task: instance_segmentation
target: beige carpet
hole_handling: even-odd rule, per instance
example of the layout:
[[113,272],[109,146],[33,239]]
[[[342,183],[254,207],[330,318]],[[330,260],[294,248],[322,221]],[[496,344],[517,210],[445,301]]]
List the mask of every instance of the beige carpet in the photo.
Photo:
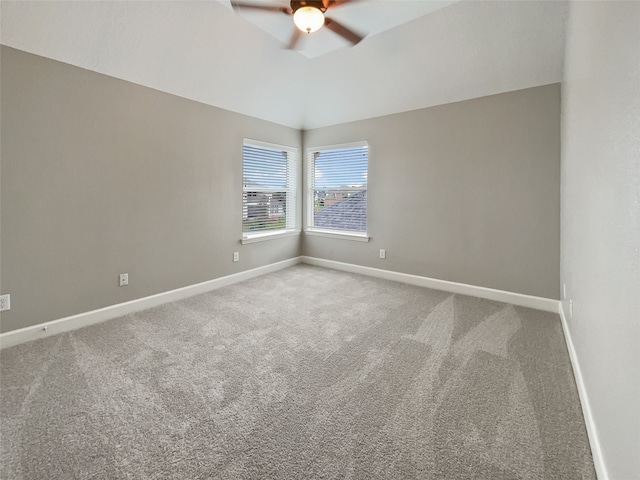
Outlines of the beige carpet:
[[4,350],[1,354],[1,477],[8,479],[142,478],[299,479],[595,479],[595,475],[581,410],[558,315],[305,265],[300,265],[262,277],[84,329]]

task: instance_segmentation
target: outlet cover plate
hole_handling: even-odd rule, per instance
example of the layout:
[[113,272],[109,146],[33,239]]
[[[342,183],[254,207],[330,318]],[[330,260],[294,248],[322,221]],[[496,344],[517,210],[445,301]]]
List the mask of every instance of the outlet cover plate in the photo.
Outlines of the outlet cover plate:
[[0,295],[0,311],[5,311],[10,310],[11,307],[10,302],[10,294]]

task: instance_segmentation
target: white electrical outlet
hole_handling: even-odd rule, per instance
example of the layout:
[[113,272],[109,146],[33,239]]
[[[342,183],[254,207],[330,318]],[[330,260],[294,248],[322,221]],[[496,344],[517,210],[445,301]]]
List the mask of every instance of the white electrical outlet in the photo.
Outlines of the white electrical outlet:
[[11,307],[10,302],[10,294],[0,295],[0,311],[5,311],[10,310]]
[[386,250],[384,249],[380,249],[379,256],[382,259],[386,259]]
[[238,262],[239,260],[239,252],[234,252],[233,255],[233,262]]
[[128,273],[123,273],[119,275],[119,285],[120,287],[125,286],[127,286],[129,282]]

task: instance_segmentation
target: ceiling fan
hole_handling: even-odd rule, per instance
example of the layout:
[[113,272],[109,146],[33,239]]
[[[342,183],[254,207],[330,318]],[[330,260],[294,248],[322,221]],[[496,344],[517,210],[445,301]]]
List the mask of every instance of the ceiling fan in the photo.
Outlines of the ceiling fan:
[[354,45],[361,41],[364,37],[338,22],[324,15],[326,11],[344,4],[349,3],[350,0],[290,0],[290,8],[281,6],[252,3],[245,3],[241,1],[232,0],[231,3],[234,9],[250,9],[284,13],[287,15],[292,15],[296,28],[286,48],[290,49],[294,49],[303,33],[309,34],[318,30],[324,25],[335,33],[346,39]]

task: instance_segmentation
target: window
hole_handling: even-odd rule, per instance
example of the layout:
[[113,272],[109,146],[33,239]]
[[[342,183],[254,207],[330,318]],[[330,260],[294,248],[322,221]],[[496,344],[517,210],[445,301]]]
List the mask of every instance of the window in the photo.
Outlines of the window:
[[253,140],[245,139],[243,146],[243,224],[243,242],[270,237],[276,234],[294,233],[296,228],[297,148],[270,144]]
[[367,187],[368,165],[368,145],[365,141],[346,145],[318,148],[310,148],[307,151],[309,192],[307,232],[312,233],[338,234],[368,239],[367,234]]

